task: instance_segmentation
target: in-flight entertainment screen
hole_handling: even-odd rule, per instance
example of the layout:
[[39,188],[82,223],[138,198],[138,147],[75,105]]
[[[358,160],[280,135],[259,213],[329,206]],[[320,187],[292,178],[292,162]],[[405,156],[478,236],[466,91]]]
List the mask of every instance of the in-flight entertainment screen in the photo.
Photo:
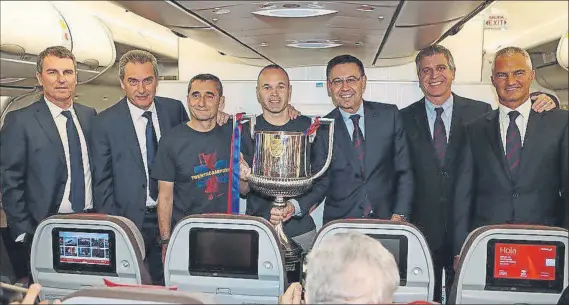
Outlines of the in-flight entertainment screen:
[[189,271],[191,275],[243,278],[253,279],[258,277],[258,259],[259,251],[258,232],[251,230],[241,230],[206,228],[194,228],[190,230],[190,246]]
[[406,286],[407,269],[408,249],[408,240],[406,236],[402,235],[373,234],[369,234],[367,235],[381,242],[382,245],[393,255],[398,266],[399,271],[400,275],[400,286]]
[[114,233],[108,230],[78,229],[59,228],[53,230],[52,235],[53,241],[54,267],[57,271],[64,272],[77,272],[110,273],[116,273],[115,254],[115,242]]
[[561,291],[563,283],[564,247],[563,243],[542,241],[518,240],[497,240],[495,239],[490,241],[488,245],[487,278],[487,287],[503,290],[527,290],[532,291],[557,290]]

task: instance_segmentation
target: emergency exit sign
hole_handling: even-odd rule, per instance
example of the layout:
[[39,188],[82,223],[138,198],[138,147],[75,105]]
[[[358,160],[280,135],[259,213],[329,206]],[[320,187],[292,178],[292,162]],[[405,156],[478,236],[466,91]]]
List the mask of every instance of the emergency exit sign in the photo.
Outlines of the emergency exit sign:
[[503,15],[489,15],[485,20],[484,28],[487,29],[506,29],[507,27],[507,18]]

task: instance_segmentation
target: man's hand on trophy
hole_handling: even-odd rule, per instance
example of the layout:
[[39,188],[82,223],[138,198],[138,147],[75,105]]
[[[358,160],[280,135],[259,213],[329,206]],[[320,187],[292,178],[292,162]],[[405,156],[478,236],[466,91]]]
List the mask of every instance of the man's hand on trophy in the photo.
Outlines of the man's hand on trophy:
[[292,203],[288,202],[287,202],[286,206],[281,208],[282,207],[273,207],[270,212],[270,221],[273,225],[277,225],[281,222],[285,222],[289,220],[292,216],[295,211],[294,205]]
[[221,126],[228,122],[230,115],[222,111],[218,111],[216,120],[219,126]]
[[295,107],[289,104],[287,108],[288,114],[290,119],[295,119],[302,114],[301,113],[301,112],[295,109]]
[[240,153],[240,179],[243,181],[248,181],[249,177],[251,173],[251,169],[245,160],[242,153]]

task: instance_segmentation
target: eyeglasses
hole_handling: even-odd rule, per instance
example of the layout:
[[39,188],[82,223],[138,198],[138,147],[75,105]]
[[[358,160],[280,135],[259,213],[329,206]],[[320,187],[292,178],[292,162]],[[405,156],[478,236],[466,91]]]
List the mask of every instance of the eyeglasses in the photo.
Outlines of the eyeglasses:
[[349,86],[353,86],[359,82],[362,79],[354,76],[352,76],[345,79],[340,78],[336,78],[330,81],[330,84],[335,87],[339,87],[343,86],[344,82]]

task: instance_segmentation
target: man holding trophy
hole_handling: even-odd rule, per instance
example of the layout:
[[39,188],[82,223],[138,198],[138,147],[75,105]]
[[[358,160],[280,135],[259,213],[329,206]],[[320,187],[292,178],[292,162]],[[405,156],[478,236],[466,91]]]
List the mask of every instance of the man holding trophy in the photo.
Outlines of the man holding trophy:
[[[257,97],[263,111],[262,115],[256,117],[255,131],[283,132],[303,132],[309,129],[312,120],[306,116],[300,116],[294,120],[290,119],[286,111],[291,95],[292,90],[287,72],[281,67],[277,65],[268,65],[260,71],[257,82]],[[308,251],[316,235],[315,224],[309,213],[312,204],[302,200],[301,195],[298,199],[292,198],[287,200],[284,208],[271,207],[271,203],[274,199],[256,191],[251,191],[247,196],[247,215],[259,216],[271,221],[272,225],[277,225],[282,221],[284,233],[300,246],[304,251]]]

